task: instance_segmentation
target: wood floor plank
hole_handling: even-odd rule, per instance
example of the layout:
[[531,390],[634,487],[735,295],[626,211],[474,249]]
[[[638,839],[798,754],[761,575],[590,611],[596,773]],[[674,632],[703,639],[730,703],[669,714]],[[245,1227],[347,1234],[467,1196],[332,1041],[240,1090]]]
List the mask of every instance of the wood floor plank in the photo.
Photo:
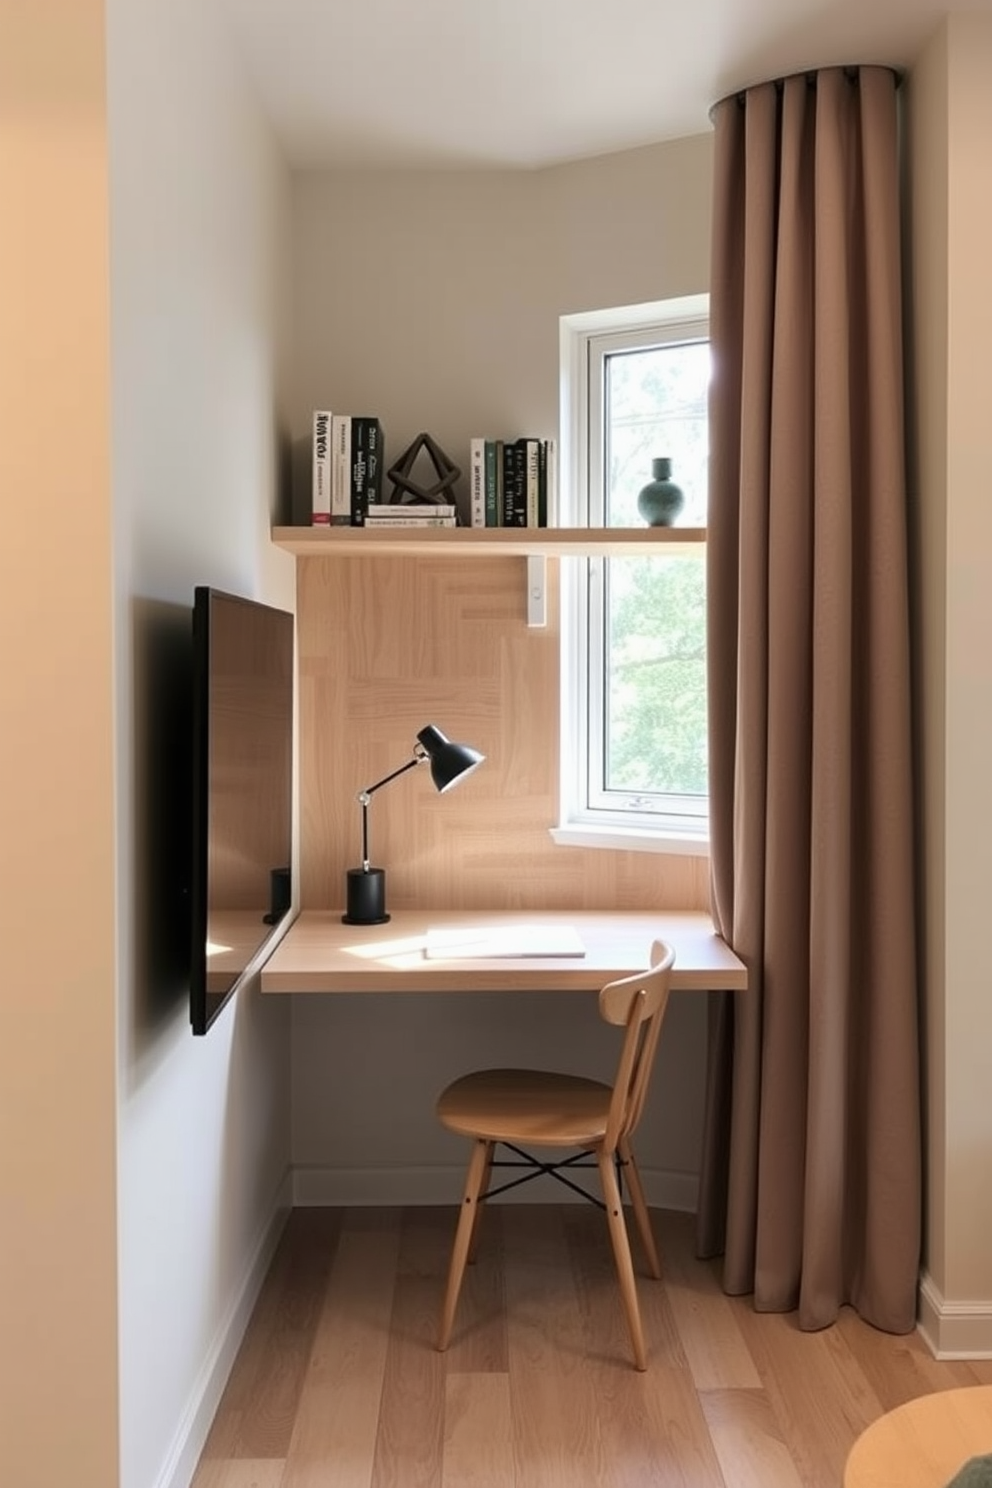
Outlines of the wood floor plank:
[[204,1465],[203,1476],[199,1472],[194,1478],[192,1488],[281,1488],[285,1464],[283,1459],[255,1459],[239,1458],[226,1460],[214,1460]]
[[[505,1373],[508,1369],[508,1356],[502,1222],[503,1206],[495,1205],[481,1215],[481,1236],[476,1259],[467,1265],[459,1299],[455,1328],[447,1353],[447,1372],[470,1374],[486,1372]],[[458,1211],[454,1207],[443,1210],[445,1226],[442,1236],[443,1274],[447,1274]],[[439,1290],[438,1305],[440,1310],[441,1294]]]
[[610,1382],[604,1382],[600,1410],[600,1429],[615,1480],[625,1488],[726,1488],[736,1488],[736,1482],[723,1474],[689,1370],[661,1363],[650,1363],[646,1373],[614,1371]]
[[852,1308],[843,1308],[836,1326],[872,1387],[885,1412],[920,1395],[940,1390],[973,1385],[978,1382],[971,1361],[940,1361],[935,1359],[917,1332],[902,1336],[886,1334],[863,1321]]
[[[447,1371],[474,1373],[488,1371],[506,1372],[507,1364],[500,1213],[498,1208],[487,1216],[477,1260],[467,1267],[457,1310],[455,1327],[448,1351]],[[399,1264],[400,1274],[436,1278],[438,1289],[438,1317],[458,1216],[456,1206],[433,1206],[408,1210],[404,1216]]]
[[604,1215],[590,1206],[496,1204],[485,1218],[477,1261],[469,1267],[451,1347],[441,1356],[433,1345],[455,1223],[455,1209],[296,1210],[283,1233],[196,1471],[192,1488],[571,1488],[839,1488],[848,1451],[866,1424],[904,1399],[961,1384],[992,1382],[992,1361],[935,1361],[919,1334],[896,1337],[872,1329],[847,1308],[832,1328],[801,1334],[793,1314],[757,1314],[750,1299],[723,1295],[718,1264],[695,1259],[691,1216],[653,1213],[663,1267],[661,1283],[644,1276],[636,1246],[637,1286],[649,1357],[645,1373],[633,1369]]
[[338,1488],[371,1488],[383,1380],[385,1372],[399,1245],[399,1218],[380,1215],[365,1228],[352,1210],[341,1232],[310,1357],[309,1368],[300,1401],[281,1488],[326,1488],[330,1481]]
[[834,1327],[812,1332],[799,1330],[795,1314],[757,1313],[749,1298],[731,1298],[731,1304],[773,1410],[783,1439],[787,1442],[805,1488],[836,1488],[842,1480],[845,1459],[858,1434],[882,1412],[880,1401],[838,1328]]
[[517,1480],[528,1488],[572,1488],[581,1483],[595,1483],[598,1488],[622,1488],[622,1480],[614,1476],[603,1448],[594,1383],[586,1366],[585,1333],[559,1207],[540,1205],[508,1206],[504,1219],[505,1280],[512,1426]]
[[389,1342],[382,1388],[371,1488],[435,1488],[440,1481],[443,1444],[446,1360],[435,1348],[439,1291],[434,1280],[401,1273],[397,1280],[390,1321]]
[[724,1484],[662,1283],[646,1275],[638,1275],[638,1293],[648,1352],[648,1370],[643,1374],[633,1369],[630,1344],[623,1318],[612,1251],[603,1214],[592,1208],[569,1206],[562,1211],[585,1336],[585,1365],[597,1402],[601,1436],[614,1480],[630,1488],[724,1488]]
[[434,1279],[442,1283],[447,1271],[447,1255],[457,1216],[457,1209],[437,1206],[421,1206],[404,1209],[400,1218],[400,1245],[398,1257],[398,1275]]
[[290,1214],[254,1310],[253,1326],[247,1330],[225,1389],[225,1410],[217,1414],[204,1449],[204,1458],[282,1459],[287,1453],[314,1336],[342,1222],[341,1210],[326,1209],[309,1211],[295,1210]]
[[705,1390],[700,1398],[708,1430],[726,1482],[732,1488],[802,1488],[802,1482],[795,1462],[781,1431],[771,1404],[764,1390]]
[[730,1300],[721,1289],[715,1268],[710,1264],[698,1261],[694,1254],[694,1221],[692,1216],[667,1214],[659,1217],[658,1232],[668,1301],[697,1390],[760,1388],[762,1381]]
[[448,1371],[445,1392],[443,1465],[440,1488],[516,1488],[517,1480],[514,1467],[513,1436],[509,1376],[491,1371],[480,1373],[453,1373]]
[[[596,1208],[573,1205],[563,1209],[563,1219],[580,1306],[586,1325],[586,1343],[591,1357],[604,1357],[623,1363],[630,1359],[630,1346],[621,1310],[615,1265],[604,1215]],[[635,1262],[638,1297],[650,1365],[662,1364],[687,1369],[687,1359],[669,1303],[666,1286],[648,1275],[643,1265]]]

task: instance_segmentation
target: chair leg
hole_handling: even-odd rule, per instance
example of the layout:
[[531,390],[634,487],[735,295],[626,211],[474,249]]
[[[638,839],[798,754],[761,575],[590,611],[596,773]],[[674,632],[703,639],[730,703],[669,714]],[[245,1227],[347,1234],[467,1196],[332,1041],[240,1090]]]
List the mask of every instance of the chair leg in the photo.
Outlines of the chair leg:
[[475,1262],[481,1225],[481,1217],[484,1207],[483,1201],[489,1187],[494,1157],[495,1142],[486,1142],[486,1161],[481,1181],[479,1193],[474,1208],[474,1217],[467,1258],[469,1265]]
[[598,1150],[597,1159],[604,1195],[609,1228],[621,1295],[631,1340],[636,1368],[642,1371],[646,1369],[646,1351],[641,1323],[634,1275],[622,1205],[611,1153]]
[[479,1195],[486,1170],[488,1143],[481,1139],[474,1142],[467,1173],[462,1205],[454,1241],[437,1343],[438,1351],[444,1351],[448,1345],[475,1224]]
[[625,1168],[632,1206],[651,1275],[656,1279],[661,1279],[661,1266],[642,1185],[635,1158],[628,1138],[624,1137],[619,1144],[619,1152]]

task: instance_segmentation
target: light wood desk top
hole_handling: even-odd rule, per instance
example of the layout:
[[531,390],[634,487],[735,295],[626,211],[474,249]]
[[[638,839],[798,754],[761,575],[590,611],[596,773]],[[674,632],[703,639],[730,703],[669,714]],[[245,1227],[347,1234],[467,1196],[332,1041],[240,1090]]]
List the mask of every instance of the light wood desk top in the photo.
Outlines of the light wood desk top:
[[[695,912],[553,911],[493,912],[487,911],[396,911],[388,924],[364,927],[343,925],[340,911],[303,911],[261,971],[261,992],[274,993],[597,990],[608,981],[645,968],[654,938],[672,943],[676,953],[672,986],[684,990],[741,990],[747,987],[746,967],[714,931],[709,914]],[[507,956],[490,959],[428,960],[424,953],[428,929],[473,928],[510,935],[514,926],[572,926],[586,950],[583,956]]]

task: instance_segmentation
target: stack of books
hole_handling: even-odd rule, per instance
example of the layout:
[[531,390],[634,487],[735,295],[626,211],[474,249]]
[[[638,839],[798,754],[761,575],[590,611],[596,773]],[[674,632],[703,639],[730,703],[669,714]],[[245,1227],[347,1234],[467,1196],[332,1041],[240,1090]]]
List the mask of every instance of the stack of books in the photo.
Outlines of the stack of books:
[[395,527],[455,527],[457,523],[457,513],[455,504],[400,503],[394,504],[378,502],[369,506],[366,513],[365,524],[368,528]]
[[369,506],[381,502],[383,472],[385,468],[384,439],[380,420],[373,416],[334,415],[330,410],[313,410],[312,525],[364,526]]
[[513,440],[496,440],[474,437],[470,440],[469,484],[469,503],[470,521],[472,527],[546,527],[553,523],[557,468],[555,440],[522,436]]

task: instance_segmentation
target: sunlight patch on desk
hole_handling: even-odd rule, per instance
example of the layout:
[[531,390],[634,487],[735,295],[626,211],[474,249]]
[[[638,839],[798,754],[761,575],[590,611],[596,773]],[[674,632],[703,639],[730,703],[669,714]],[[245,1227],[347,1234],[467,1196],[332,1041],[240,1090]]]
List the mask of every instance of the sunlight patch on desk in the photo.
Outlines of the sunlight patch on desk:
[[433,960],[463,960],[544,957],[584,957],[585,947],[577,931],[571,925],[554,923],[509,922],[500,925],[429,928],[423,950],[424,957]]
[[399,970],[421,964],[424,954],[426,937],[422,935],[397,937],[386,939],[381,936],[374,941],[356,945],[340,946],[341,955],[354,957],[366,961],[376,961]]

